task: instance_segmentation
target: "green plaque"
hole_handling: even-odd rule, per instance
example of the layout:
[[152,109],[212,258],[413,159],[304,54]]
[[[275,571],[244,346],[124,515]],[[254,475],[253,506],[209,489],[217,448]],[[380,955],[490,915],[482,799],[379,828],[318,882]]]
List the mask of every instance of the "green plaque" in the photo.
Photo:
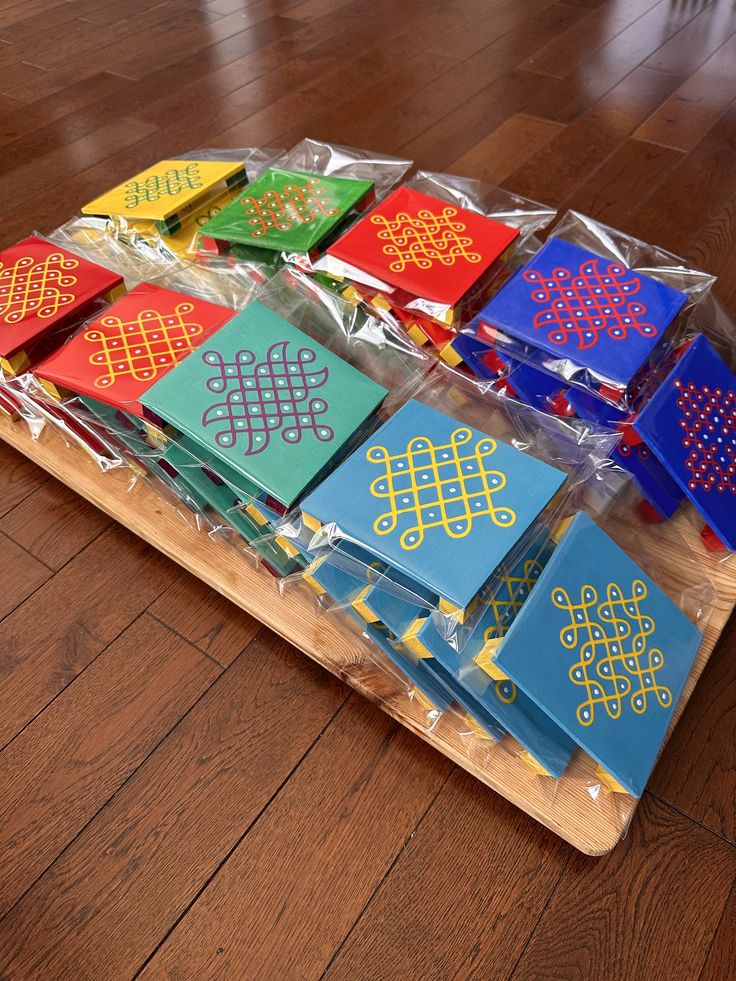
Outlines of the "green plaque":
[[202,242],[224,242],[273,251],[309,253],[348,215],[352,208],[372,191],[373,185],[370,181],[334,177],[290,171],[274,168],[266,171],[240,195],[203,226],[200,235]]
[[144,404],[196,443],[287,508],[331,466],[335,464],[384,399],[387,391],[261,303],[256,300],[145,393]]

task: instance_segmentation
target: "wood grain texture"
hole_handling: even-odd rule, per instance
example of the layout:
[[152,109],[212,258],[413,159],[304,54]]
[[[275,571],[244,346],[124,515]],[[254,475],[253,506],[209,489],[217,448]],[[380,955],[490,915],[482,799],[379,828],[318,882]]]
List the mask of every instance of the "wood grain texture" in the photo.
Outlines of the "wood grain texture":
[[4,515],[15,507],[31,493],[39,488],[48,478],[45,472],[32,463],[28,458],[14,450],[7,443],[2,442],[0,446],[0,515]]
[[736,944],[733,940],[736,936],[736,884],[728,899],[711,947],[700,977],[700,981],[719,981],[736,976]]
[[58,570],[109,527],[111,522],[95,508],[88,505],[59,481],[47,481],[0,519],[0,530],[53,570]]
[[675,731],[667,753],[663,756],[650,781],[651,792],[731,841],[736,843],[736,667],[732,653],[736,646],[736,617],[732,617],[714,656],[711,660],[688,706],[687,724]]
[[0,562],[0,619],[6,616],[47,581],[51,576],[51,570],[40,561],[5,535],[0,532],[0,554],[2,558]]
[[257,641],[237,659],[130,779],[112,801],[14,907],[0,927],[0,976],[16,977],[130,978],[224,861],[346,699],[345,688],[280,642]]
[[325,981],[420,978],[431,980],[505,977],[521,954],[528,937],[550,899],[573,852],[552,836],[539,834],[526,816],[494,795],[478,789],[470,777],[455,771],[400,857],[391,875],[385,880],[326,972]]
[[251,976],[320,979],[335,949],[360,914],[446,780],[451,764],[415,739],[371,705],[352,697],[318,742],[300,768],[230,858],[226,866],[181,922],[144,972],[142,978],[198,977],[235,977],[246,963]]
[[5,856],[0,891],[0,916],[5,914],[203,693],[220,673],[211,661],[145,614],[122,633],[120,637],[5,749],[1,757],[6,791],[0,800],[0,852]]
[[558,207],[580,182],[582,175],[586,178],[604,164],[615,150],[636,128],[676,87],[677,81],[675,77],[640,68],[624,79],[593,107],[564,129],[523,166],[511,175],[503,184],[511,190],[531,197],[544,187],[544,200]]
[[512,976],[517,981],[539,978],[590,981],[614,977],[643,978],[699,977],[736,873],[736,851],[729,845],[666,806],[646,796],[641,804],[647,818],[634,824],[628,838],[610,855],[593,864],[574,854]]
[[452,173],[468,175],[491,184],[500,184],[529,158],[536,153],[563,129],[562,125],[519,113],[511,117],[482,139],[466,152],[451,163],[449,168]]
[[194,577],[183,573],[149,608],[149,612],[159,620],[216,661],[226,667],[247,647],[261,627],[260,622]]
[[693,149],[736,96],[736,78],[734,78],[733,65],[736,58],[736,35],[732,35],[693,74],[689,75],[683,83],[635,132],[635,138],[687,151]]
[[689,243],[696,239],[700,231],[736,191],[736,169],[732,166],[736,147],[736,103],[732,103],[707,132],[691,153],[686,155],[664,180],[629,217],[626,229],[646,241],[652,241],[678,254],[684,252]]
[[[238,608],[88,508],[0,440],[0,747],[2,909],[18,901],[0,923],[3,978],[129,978],[143,965],[155,976],[287,977],[368,978],[489,978],[518,977],[718,979],[734,976],[734,836],[733,623],[720,641],[652,779],[651,790],[622,845],[603,861],[587,859],[458,769],[439,756],[352,695],[318,670]],[[306,135],[411,156],[423,169],[447,169],[498,183],[555,206],[573,207],[683,254],[692,264],[719,274],[719,297],[736,313],[735,34],[731,0],[46,0],[0,0],[0,246],[64,222],[79,204],[161,158],[200,146],[291,144]],[[404,686],[342,627],[329,624],[304,599],[302,622],[290,636],[301,646],[327,645],[331,668],[404,713]],[[519,761],[458,735],[457,718],[432,736],[474,773],[506,783]],[[590,798],[575,831],[592,851],[610,847],[627,821],[606,798],[610,835],[591,843],[591,817],[601,812]],[[554,826],[567,807],[529,778],[523,797]],[[207,579],[242,597],[229,550],[208,560]],[[274,589],[258,580],[247,601],[277,627],[280,605]],[[715,571],[725,597],[733,596],[733,573]],[[160,532],[165,509],[158,505],[147,521]],[[422,713],[410,710],[404,721],[421,733]],[[212,688],[188,711],[198,692],[220,671]]]
[[0,716],[0,745],[4,745],[75,678],[175,577],[175,570],[160,554],[116,526],[98,538],[0,623],[0,682],[3,694],[3,710]]

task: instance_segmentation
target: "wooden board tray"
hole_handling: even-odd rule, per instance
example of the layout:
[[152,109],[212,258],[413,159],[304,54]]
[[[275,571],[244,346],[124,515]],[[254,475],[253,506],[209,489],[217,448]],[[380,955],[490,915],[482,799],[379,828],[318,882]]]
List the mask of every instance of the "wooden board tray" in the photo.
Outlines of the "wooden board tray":
[[[616,845],[627,829],[637,803],[627,796],[600,791],[592,760],[578,752],[562,779],[538,778],[518,757],[518,746],[508,737],[496,746],[470,732],[460,713],[448,712],[428,732],[424,710],[407,696],[399,678],[384,665],[380,655],[362,639],[350,621],[339,616],[319,616],[314,599],[294,588],[283,599],[272,576],[255,568],[229,544],[206,535],[185,522],[151,483],[140,481],[129,491],[129,471],[114,470],[104,474],[79,448],[67,446],[60,433],[47,426],[39,440],[33,441],[24,425],[0,418],[0,436],[44,469],[293,644],[469,772],[589,856],[605,854]],[[678,719],[736,603],[736,577],[730,564],[703,553],[695,526],[682,515],[667,524],[652,526],[651,539],[642,546],[669,559],[666,574],[672,591],[681,592],[709,579],[719,593],[705,628],[705,639],[674,719]],[[636,557],[642,545],[641,527],[631,530],[630,553]],[[678,561],[678,555],[698,555],[685,563]]]

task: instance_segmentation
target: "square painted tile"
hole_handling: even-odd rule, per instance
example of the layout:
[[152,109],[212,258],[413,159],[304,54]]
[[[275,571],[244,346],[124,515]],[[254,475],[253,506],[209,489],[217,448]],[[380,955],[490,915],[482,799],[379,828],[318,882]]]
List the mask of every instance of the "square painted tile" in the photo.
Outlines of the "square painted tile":
[[99,297],[105,297],[122,287],[123,280],[121,276],[103,267],[88,261],[36,236],[31,236],[0,252],[0,357],[7,359],[50,333],[58,331],[66,324],[83,315],[90,302]]
[[705,518],[725,545],[732,550],[736,549],[736,377],[703,335],[693,341],[634,422],[634,427],[682,490]]
[[121,216],[136,220],[140,219],[162,221],[192,205],[205,195],[225,189],[228,183],[245,181],[244,163],[228,161],[164,160],[125,181],[82,207],[82,213],[88,215]]
[[577,514],[534,586],[529,597],[502,642],[494,663],[628,792],[637,797],[642,794],[703,638],[701,632],[633,561],[586,514]]
[[406,187],[400,187],[330,246],[327,251],[329,255],[393,287],[434,302],[454,306],[517,238],[518,230],[473,211],[465,209]]
[[235,243],[268,250],[308,253],[326,237],[373,188],[371,181],[326,176],[271,168],[245,189],[234,201],[227,205],[200,230],[202,239]]
[[141,397],[156,381],[207,339],[234,315],[234,310],[145,282],[131,291],[107,309],[104,314],[71,339],[54,355],[39,365],[36,375],[57,385],[101,401],[135,415],[142,415]]
[[288,508],[310,484],[312,484],[380,405],[387,392],[382,387],[256,300],[226,325],[197,352],[149,390],[143,399],[144,405]]
[[685,294],[653,278],[633,271],[616,261],[602,257],[557,238],[551,238],[527,264],[483,307],[478,320],[556,358],[566,359],[593,372],[600,378],[626,388],[648,359],[685,302]]
[[466,607],[562,486],[566,474],[415,400],[410,401],[303,501],[303,510],[324,524],[334,522],[343,538],[356,543],[457,607]]

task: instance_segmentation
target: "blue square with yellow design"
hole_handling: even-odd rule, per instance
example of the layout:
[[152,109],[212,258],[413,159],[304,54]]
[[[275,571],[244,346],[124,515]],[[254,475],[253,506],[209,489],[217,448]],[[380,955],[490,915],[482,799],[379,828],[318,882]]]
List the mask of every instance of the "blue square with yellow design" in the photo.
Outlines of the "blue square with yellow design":
[[359,544],[457,607],[465,608],[565,483],[565,473],[414,399],[407,403],[302,502],[303,511],[325,524],[334,523],[339,537]]
[[575,740],[625,791],[637,797],[643,792],[702,640],[702,633],[651,579],[586,514],[576,515],[505,637],[495,658],[495,664]]

